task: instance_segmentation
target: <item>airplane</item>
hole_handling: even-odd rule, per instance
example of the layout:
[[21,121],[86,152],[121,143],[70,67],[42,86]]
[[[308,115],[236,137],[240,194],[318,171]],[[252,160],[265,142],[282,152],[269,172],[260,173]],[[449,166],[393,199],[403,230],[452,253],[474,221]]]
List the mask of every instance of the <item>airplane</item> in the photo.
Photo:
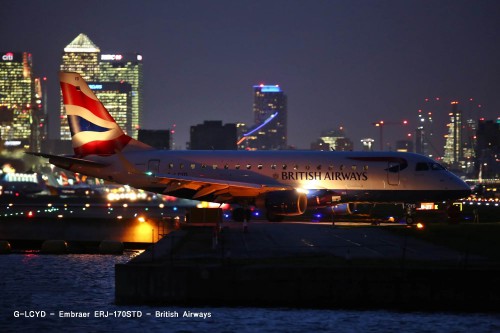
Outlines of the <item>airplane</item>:
[[345,203],[401,203],[407,206],[406,222],[413,223],[413,212],[417,203],[424,202],[449,201],[468,196],[471,191],[466,183],[432,159],[413,153],[387,152],[287,151],[183,151],[157,150],[127,135],[118,125],[81,76],[73,72],[60,72],[60,81],[64,102],[72,136],[73,155],[54,155],[43,153],[30,153],[49,159],[50,163],[67,170],[148,191],[182,198],[221,203],[235,204],[240,207],[233,211],[233,219],[240,221],[248,218],[249,206],[264,210],[269,221],[281,221],[284,217],[301,215],[309,208],[333,206]]

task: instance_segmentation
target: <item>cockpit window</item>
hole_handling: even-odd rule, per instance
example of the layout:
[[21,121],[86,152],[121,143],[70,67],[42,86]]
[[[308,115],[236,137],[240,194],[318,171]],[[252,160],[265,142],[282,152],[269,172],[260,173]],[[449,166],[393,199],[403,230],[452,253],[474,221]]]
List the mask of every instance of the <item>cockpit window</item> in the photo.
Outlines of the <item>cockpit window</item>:
[[431,170],[445,170],[445,168],[441,165],[437,163],[430,163]]
[[429,168],[428,163],[420,162],[419,161],[416,165],[416,171],[425,171],[429,170]]
[[420,171],[437,170],[445,170],[445,168],[441,165],[437,163],[419,162],[416,165],[416,171]]

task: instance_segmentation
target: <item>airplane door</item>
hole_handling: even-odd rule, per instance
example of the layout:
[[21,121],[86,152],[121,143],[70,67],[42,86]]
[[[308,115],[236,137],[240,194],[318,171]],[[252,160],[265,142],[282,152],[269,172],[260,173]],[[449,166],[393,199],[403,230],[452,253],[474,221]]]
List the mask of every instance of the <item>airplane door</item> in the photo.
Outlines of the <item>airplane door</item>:
[[388,162],[387,175],[387,180],[389,185],[391,185],[395,186],[399,185],[400,179],[400,164],[396,162]]
[[152,160],[149,160],[148,163],[148,171],[153,173],[154,174],[158,174],[159,172],[160,164],[160,160],[156,159]]

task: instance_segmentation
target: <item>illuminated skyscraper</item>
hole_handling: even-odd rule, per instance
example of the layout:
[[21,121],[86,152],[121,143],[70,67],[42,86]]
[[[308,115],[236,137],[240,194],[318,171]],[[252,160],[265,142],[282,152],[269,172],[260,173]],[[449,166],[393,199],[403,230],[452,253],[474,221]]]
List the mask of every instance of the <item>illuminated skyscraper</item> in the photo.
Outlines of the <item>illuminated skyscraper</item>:
[[24,52],[15,53],[11,52],[0,52],[0,138],[5,145],[18,146],[22,148],[38,151],[40,150],[40,143],[46,134],[45,125],[45,117],[43,109],[42,96],[41,81],[33,76],[32,65],[32,58],[30,53]]
[[[127,134],[137,139],[143,105],[142,87],[143,83],[142,60],[142,56],[138,54],[125,53],[123,54],[101,54],[100,48],[95,45],[86,35],[82,33],[71,42],[64,50],[62,59],[61,70],[66,71],[74,71],[80,73],[87,82],[92,82],[97,86],[102,83],[109,87],[111,83],[128,83],[130,86],[130,93],[128,93],[130,100],[127,119],[128,123],[123,127]],[[64,108],[61,100],[61,140],[70,140],[71,137]],[[109,102],[108,105],[102,101],[105,105],[112,116],[118,118],[125,119],[121,113],[115,114],[120,107],[114,108]],[[95,90],[98,97],[103,91]],[[112,98],[117,98],[117,94]]]
[[353,144],[351,140],[345,136],[345,132],[343,127],[339,127],[338,129],[334,129],[322,132],[320,139],[329,146],[330,150],[343,151],[353,151]]
[[429,157],[436,157],[440,155],[435,148],[434,139],[434,133],[432,112],[428,112],[426,113],[421,110],[418,110],[418,122],[416,131],[415,136],[415,152]]
[[251,149],[264,150],[270,150],[287,149],[287,97],[278,85],[265,85],[261,84],[253,87],[254,91],[254,101],[253,105],[254,121],[253,134],[254,140],[249,140],[249,145]]
[[138,138],[138,131],[141,127],[141,119],[143,104],[143,94],[142,90],[143,82],[142,56],[138,54],[102,54],[100,57],[100,73],[99,77],[101,82],[128,82],[131,86],[131,108],[130,131],[127,130],[129,135],[136,139]]
[[132,91],[131,84],[124,82],[123,83],[117,82],[89,82],[89,88],[94,91],[97,97],[102,103],[113,117],[118,125],[128,134],[132,132]]
[[[100,50],[85,34],[81,33],[68,45],[64,48],[64,52],[62,56],[62,63],[60,67],[61,71],[70,71],[77,72],[88,82],[95,82],[100,81],[99,74],[99,58]],[[60,108],[61,120],[61,126],[60,130],[61,134],[61,140],[70,140],[71,136],[63,103],[61,98]]]
[[448,133],[446,136],[446,141],[444,149],[444,153],[443,162],[453,167],[457,167],[457,164],[461,161],[463,157],[462,144],[462,112],[458,110],[458,102],[452,102],[452,112],[449,113],[450,119],[450,123],[446,126],[448,126]]

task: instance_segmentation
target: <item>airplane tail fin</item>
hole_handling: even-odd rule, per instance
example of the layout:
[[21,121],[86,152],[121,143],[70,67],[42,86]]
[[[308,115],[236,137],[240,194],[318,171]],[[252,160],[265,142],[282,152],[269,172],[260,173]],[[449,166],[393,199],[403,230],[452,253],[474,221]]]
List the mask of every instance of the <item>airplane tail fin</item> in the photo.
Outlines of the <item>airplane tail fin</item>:
[[84,157],[88,155],[112,155],[118,152],[125,151],[132,151],[152,149],[153,148],[125,134],[90,88],[80,74],[73,72],[60,72],[59,77],[65,107],[72,137],[72,145],[76,156],[80,157]]

